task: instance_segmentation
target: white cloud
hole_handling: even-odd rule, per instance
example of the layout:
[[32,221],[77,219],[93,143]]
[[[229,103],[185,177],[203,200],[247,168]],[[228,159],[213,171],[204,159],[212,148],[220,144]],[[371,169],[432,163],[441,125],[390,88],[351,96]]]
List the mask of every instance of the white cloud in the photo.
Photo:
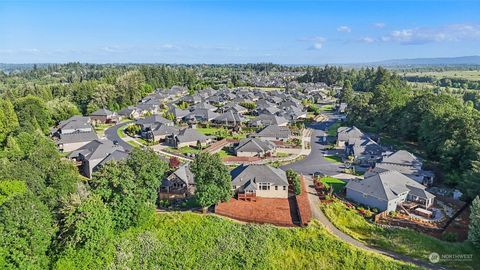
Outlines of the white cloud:
[[380,29],[385,27],[386,25],[386,24],[382,22],[377,22],[379,23],[375,23],[372,25],[376,28],[380,28]]
[[436,42],[453,42],[473,40],[480,40],[480,25],[468,24],[454,24],[436,28],[417,28],[396,30],[381,38],[383,42],[395,42],[406,45],[422,44]]
[[366,43],[372,43],[376,41],[374,38],[370,37],[364,37],[360,39],[361,42]]
[[351,32],[351,28],[347,26],[341,26],[337,28],[337,31],[340,32],[349,33]]
[[307,48],[310,50],[318,50],[322,49],[323,45],[326,41],[326,38],[319,36],[316,36],[312,37],[306,37],[299,39],[299,41],[306,42],[313,42],[313,44],[309,47]]

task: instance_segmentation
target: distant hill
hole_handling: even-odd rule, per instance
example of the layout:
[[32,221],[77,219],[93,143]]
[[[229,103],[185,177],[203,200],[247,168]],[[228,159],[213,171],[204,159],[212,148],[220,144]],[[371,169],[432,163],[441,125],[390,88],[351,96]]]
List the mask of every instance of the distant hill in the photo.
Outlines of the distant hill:
[[387,60],[375,62],[365,63],[365,65],[378,66],[439,66],[462,65],[480,65],[480,56],[463,56],[461,57],[451,57],[429,58],[421,58],[403,59],[399,59]]

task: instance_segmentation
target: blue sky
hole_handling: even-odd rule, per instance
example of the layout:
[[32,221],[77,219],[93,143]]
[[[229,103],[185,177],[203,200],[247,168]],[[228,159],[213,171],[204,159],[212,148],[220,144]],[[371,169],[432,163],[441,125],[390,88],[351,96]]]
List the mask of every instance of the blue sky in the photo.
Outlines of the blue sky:
[[287,64],[353,63],[402,58],[441,57],[480,55],[480,1],[310,1],[306,2],[272,1],[66,1],[0,1],[0,62],[8,63],[55,62],[76,61],[98,63],[127,62],[162,63],[238,63],[269,62]]

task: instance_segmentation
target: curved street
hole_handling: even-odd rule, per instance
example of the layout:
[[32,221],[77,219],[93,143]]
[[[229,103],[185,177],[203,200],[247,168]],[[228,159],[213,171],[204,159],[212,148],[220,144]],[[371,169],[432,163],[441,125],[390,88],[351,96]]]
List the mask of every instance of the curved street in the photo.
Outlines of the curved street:
[[133,146],[132,146],[122,139],[118,134],[118,129],[119,129],[133,122],[131,121],[126,122],[120,123],[105,130],[105,134],[106,138],[114,142],[116,142],[115,141],[127,151],[131,151],[133,148]]

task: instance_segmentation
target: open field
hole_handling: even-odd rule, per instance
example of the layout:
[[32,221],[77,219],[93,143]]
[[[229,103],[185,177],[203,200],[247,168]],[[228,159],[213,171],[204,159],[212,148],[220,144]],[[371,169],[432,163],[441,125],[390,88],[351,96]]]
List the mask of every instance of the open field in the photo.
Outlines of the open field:
[[[96,261],[92,260],[83,265],[84,269],[95,267],[100,268],[107,265],[121,266],[127,269],[150,269],[154,268],[163,269],[334,269],[350,270],[357,269],[419,269],[414,266],[398,262],[386,257],[360,250],[345,243],[333,236],[318,223],[314,222],[305,228],[280,228],[269,225],[240,224],[218,216],[187,213],[158,214],[142,227],[132,229],[120,234],[107,244],[102,252],[104,255]],[[56,265],[58,269],[76,269],[67,262],[61,260]],[[75,257],[75,252],[70,255]]]
[[330,204],[321,204],[321,208],[325,214],[336,227],[356,239],[366,243],[383,249],[390,250],[410,256],[420,258],[426,260],[431,253],[435,252],[439,254],[473,254],[473,261],[467,262],[445,261],[440,263],[456,269],[474,269],[474,265],[480,265],[480,258],[477,251],[470,242],[456,243],[446,242],[409,229],[394,229],[384,228],[367,221],[353,209],[347,208],[341,201],[336,201]]
[[441,71],[437,72],[435,71],[417,72],[413,72],[401,73],[403,76],[403,74],[407,76],[433,77],[439,79],[446,78],[450,78],[465,79],[475,81],[480,81],[480,70],[472,70],[474,71],[466,70],[450,70],[448,71]]

